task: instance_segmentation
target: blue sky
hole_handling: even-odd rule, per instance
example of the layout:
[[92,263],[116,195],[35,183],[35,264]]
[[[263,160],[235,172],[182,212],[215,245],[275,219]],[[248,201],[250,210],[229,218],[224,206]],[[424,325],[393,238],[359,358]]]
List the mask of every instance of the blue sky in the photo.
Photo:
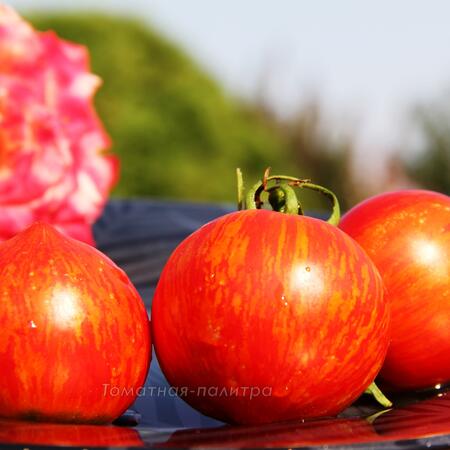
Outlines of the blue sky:
[[[282,114],[290,114],[303,101],[313,95],[317,95],[326,108],[328,120],[336,130],[351,126],[357,134],[360,163],[375,165],[394,149],[406,148],[410,129],[406,120],[408,110],[418,102],[438,98],[450,89],[450,2],[445,0],[340,0],[335,2],[331,0],[231,0],[223,1],[199,0],[97,0],[94,8],[138,16],[149,21],[188,50],[199,62],[231,91],[246,97],[261,95]],[[91,8],[93,0],[5,0],[20,11],[50,8]]]

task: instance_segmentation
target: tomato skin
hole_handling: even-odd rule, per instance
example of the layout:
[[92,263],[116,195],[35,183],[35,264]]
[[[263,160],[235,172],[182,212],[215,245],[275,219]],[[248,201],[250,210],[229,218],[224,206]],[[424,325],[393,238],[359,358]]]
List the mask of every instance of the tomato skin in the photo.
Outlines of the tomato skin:
[[104,423],[114,421],[136,398],[136,389],[144,383],[150,362],[150,328],[146,309],[137,292],[123,271],[104,255],[90,246],[62,235],[49,225],[37,223],[0,246],[0,360],[1,373],[0,384],[0,417],[56,422]]
[[413,190],[387,193],[369,199],[349,211],[341,221],[340,228],[356,240],[367,252],[379,270],[387,290],[387,296],[392,308],[392,341],[380,376],[388,389],[402,390],[424,388],[450,381],[450,197],[429,191]]
[[[336,414],[358,397],[373,380],[382,364],[388,344],[389,308],[384,300],[382,281],[371,261],[358,245],[338,229],[320,220],[262,210],[248,210],[228,214],[200,228],[179,245],[166,264],[156,289],[152,307],[152,326],[154,345],[162,369],[171,384],[177,387],[185,400],[203,413],[227,422],[253,424]],[[243,387],[257,387],[271,395],[250,396]]]

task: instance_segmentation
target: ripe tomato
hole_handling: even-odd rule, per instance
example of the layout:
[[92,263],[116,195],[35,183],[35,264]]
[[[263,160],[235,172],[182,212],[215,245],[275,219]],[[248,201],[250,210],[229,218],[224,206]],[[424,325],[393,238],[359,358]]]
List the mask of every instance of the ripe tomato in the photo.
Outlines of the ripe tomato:
[[429,387],[435,384],[450,381],[450,197],[429,191],[413,190],[388,193],[371,198],[353,208],[342,219],[339,227],[356,240],[367,252],[379,270],[387,290],[392,309],[392,339],[384,365],[380,375],[386,386],[397,390]]
[[103,423],[113,421],[132,403],[137,394],[137,390],[145,381],[150,359],[149,321],[144,304],[124,272],[105,256],[92,247],[62,235],[49,225],[37,223],[0,246],[0,417],[47,421]]
[[252,424],[336,414],[358,397],[373,380],[382,364],[388,344],[389,309],[383,298],[382,280],[372,262],[356,243],[334,226],[316,219],[264,210],[247,210],[228,214],[200,228],[180,244],[168,260],[158,283],[152,306],[152,327],[155,349],[164,374],[185,400],[203,413],[227,422]]

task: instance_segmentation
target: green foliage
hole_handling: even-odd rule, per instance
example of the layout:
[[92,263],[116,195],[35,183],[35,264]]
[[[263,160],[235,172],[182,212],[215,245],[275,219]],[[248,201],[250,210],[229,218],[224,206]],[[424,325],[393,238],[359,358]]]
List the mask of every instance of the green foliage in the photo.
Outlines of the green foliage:
[[419,155],[411,161],[406,163],[406,166],[410,177],[424,187],[430,189],[450,195],[450,108],[448,108],[448,98],[447,101],[441,103],[418,108],[415,113],[415,118],[420,128],[422,136],[422,144]]
[[[320,114],[319,108],[302,110],[292,123],[281,122],[258,105],[245,104],[229,96],[215,82],[178,48],[147,26],[133,20],[88,13],[32,15],[30,20],[39,30],[53,29],[62,37],[89,46],[93,69],[105,82],[95,98],[98,111],[113,139],[113,150],[122,160],[121,180],[114,193],[121,196],[156,196],[182,199],[214,201],[218,200],[235,201],[236,196],[235,167],[241,167],[248,187],[261,178],[265,168],[271,166],[274,173],[283,173],[313,180],[335,189],[337,194],[347,194],[349,177],[347,171],[350,154],[347,147],[326,138],[319,126]],[[321,206],[316,193],[305,206],[316,207]]]
[[64,38],[87,45],[90,49],[93,71],[102,77],[104,83],[96,97],[97,109],[114,141],[113,151],[119,155],[122,161],[121,180],[114,193],[124,196],[157,196],[203,200],[235,200],[235,168],[240,166],[251,179],[260,177],[265,166],[270,164],[289,169],[289,164],[278,164],[286,152],[281,137],[271,131],[260,117],[225,94],[220,87],[176,47],[146,26],[133,20],[88,14],[77,14],[68,15],[32,16],[31,21],[39,30],[52,29]]

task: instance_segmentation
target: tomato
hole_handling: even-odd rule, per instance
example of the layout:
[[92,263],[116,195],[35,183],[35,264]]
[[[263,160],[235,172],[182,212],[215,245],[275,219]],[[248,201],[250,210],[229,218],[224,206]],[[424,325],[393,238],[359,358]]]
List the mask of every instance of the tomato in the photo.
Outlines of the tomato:
[[35,423],[5,420],[0,422],[0,442],[2,446],[14,444],[20,444],[24,446],[55,447],[107,447],[111,448],[118,447],[144,447],[143,441],[136,430],[131,428],[115,426],[76,425],[41,423]]
[[380,376],[388,388],[399,390],[423,388],[450,381],[450,197],[429,191],[413,190],[383,194],[367,200],[349,211],[341,221],[340,228],[356,240],[367,252],[382,275],[392,309],[392,341]]
[[113,421],[132,403],[137,394],[137,390],[145,381],[150,359],[150,337],[148,316],[141,298],[123,271],[104,255],[90,246],[62,235],[49,225],[37,223],[0,245],[0,417],[46,421],[103,423]]
[[186,401],[203,413],[227,422],[253,424],[336,414],[358,397],[373,380],[382,364],[388,344],[389,308],[383,297],[383,285],[378,272],[363,250],[351,239],[337,228],[321,220],[260,209],[253,209],[229,214],[215,220],[196,231],[179,245],[168,260],[157,285],[152,307],[152,329],[155,349],[162,369],[168,380]]

